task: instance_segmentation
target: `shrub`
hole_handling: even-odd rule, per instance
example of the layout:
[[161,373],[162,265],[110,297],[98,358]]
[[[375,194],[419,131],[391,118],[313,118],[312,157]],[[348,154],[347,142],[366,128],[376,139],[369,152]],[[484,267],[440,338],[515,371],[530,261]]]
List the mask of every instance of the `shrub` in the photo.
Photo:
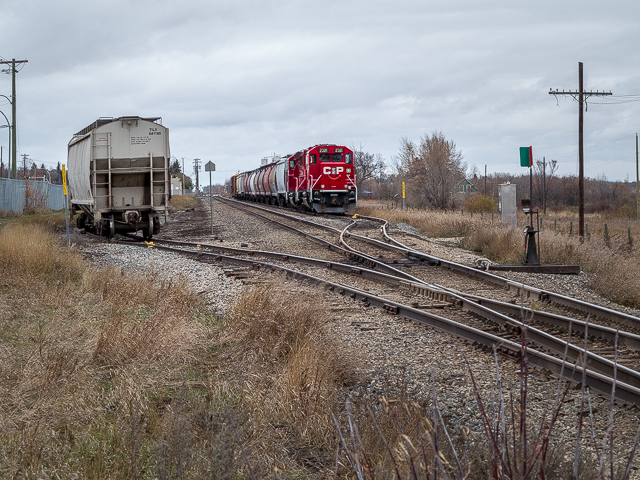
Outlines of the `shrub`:
[[486,196],[480,195],[476,195],[466,200],[464,205],[464,209],[471,211],[475,213],[484,212],[489,212],[487,213],[495,212],[497,208],[496,202],[491,198]]

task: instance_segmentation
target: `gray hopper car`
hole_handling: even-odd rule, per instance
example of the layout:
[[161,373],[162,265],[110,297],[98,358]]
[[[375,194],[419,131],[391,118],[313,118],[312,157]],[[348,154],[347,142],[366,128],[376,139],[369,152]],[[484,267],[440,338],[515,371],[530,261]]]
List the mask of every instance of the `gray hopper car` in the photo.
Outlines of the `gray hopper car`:
[[101,118],[74,135],[68,146],[68,182],[72,213],[78,213],[77,226],[110,238],[117,232],[133,232],[142,231],[144,238],[149,239],[160,230],[160,215],[166,216],[170,193],[169,161],[170,157],[168,129],[159,123],[160,118],[144,118],[133,116],[116,118]]

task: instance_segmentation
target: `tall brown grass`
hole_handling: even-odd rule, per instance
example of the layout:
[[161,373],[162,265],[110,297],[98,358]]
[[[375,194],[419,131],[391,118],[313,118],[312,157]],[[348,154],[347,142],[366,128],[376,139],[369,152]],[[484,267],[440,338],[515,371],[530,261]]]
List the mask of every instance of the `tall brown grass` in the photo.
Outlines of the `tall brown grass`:
[[197,197],[190,195],[175,195],[170,198],[169,208],[171,212],[189,209],[195,207],[197,201]]
[[355,360],[327,330],[327,313],[321,309],[319,299],[306,297],[296,290],[288,291],[279,286],[282,280],[248,289],[228,316],[225,343],[230,345],[229,358],[250,368],[245,371],[243,397],[246,406],[255,420],[251,428],[249,447],[263,454],[252,456],[257,462],[254,466],[262,476],[278,468],[290,471],[305,467],[324,472],[332,463],[335,444],[335,435],[330,416],[338,407],[342,385],[351,380]]
[[234,456],[236,446],[228,418],[236,415],[231,405],[229,414],[212,409],[213,388],[208,380],[216,352],[209,348],[215,337],[210,315],[200,297],[191,292],[182,281],[160,283],[152,272],[131,273],[113,269],[93,270],[78,253],[63,246],[52,232],[19,223],[0,230],[0,423],[0,478],[138,478],[142,477],[173,478],[189,473],[190,478],[228,478],[240,467]]

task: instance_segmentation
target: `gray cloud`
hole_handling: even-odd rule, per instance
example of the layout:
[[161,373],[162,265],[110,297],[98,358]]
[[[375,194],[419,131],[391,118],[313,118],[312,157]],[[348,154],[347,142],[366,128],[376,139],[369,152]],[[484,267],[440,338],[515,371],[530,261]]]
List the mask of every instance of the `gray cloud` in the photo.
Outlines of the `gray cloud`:
[[[548,95],[549,88],[577,89],[577,61],[585,62],[585,89],[610,89],[616,94],[638,94],[640,42],[634,21],[640,7],[631,2],[614,1],[605,8],[593,1],[520,3],[500,0],[438,2],[430,1],[294,1],[284,2],[156,1],[152,3],[118,0],[103,2],[4,1],[0,27],[3,58],[27,58],[29,62],[18,75],[19,150],[39,162],[66,163],[66,145],[71,135],[99,117],[128,115],[159,116],[170,130],[172,153],[184,161],[189,174],[193,157],[215,161],[218,171],[213,181],[222,181],[234,171],[254,168],[265,154],[292,152],[310,145],[325,142],[360,145],[389,159],[396,153],[402,135],[414,140],[437,129],[456,142],[469,165],[488,165],[488,170],[519,172],[517,148],[533,144],[535,156],[559,159],[562,173],[574,173],[577,159],[577,106],[573,101]],[[587,176],[604,172],[612,180],[636,174],[632,152],[640,103],[600,104],[594,98],[585,117]],[[0,93],[10,95],[10,77],[0,75]],[[0,101],[0,109],[9,115],[10,109]],[[0,144],[5,144],[4,130],[0,130]]]

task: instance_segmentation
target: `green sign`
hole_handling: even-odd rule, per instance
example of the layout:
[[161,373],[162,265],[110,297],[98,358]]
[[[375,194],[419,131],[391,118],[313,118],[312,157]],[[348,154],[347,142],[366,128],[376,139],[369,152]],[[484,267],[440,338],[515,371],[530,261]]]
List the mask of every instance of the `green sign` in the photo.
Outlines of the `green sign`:
[[532,167],[533,163],[532,147],[530,146],[528,147],[520,147],[520,162],[522,167]]

